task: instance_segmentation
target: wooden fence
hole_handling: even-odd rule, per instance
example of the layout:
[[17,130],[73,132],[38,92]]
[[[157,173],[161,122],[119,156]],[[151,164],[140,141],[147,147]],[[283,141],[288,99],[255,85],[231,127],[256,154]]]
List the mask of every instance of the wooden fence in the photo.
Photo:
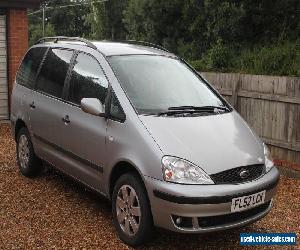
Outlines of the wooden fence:
[[200,74],[211,83],[235,108],[262,139],[267,144],[270,146],[272,154],[276,159],[281,159],[296,163],[300,163],[300,77],[285,77],[241,74],[229,73],[210,73],[204,72]]

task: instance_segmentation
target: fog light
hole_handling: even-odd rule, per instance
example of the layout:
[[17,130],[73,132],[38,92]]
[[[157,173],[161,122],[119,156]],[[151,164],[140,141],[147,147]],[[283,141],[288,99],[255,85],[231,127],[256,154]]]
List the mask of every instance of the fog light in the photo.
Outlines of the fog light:
[[180,217],[179,216],[176,220],[176,224],[179,225],[182,223],[182,218]]

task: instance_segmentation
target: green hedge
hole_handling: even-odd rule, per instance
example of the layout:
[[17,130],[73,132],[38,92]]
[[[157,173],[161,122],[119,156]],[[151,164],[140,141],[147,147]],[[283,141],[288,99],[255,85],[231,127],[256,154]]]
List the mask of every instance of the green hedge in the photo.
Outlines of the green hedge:
[[201,59],[189,61],[192,66],[199,71],[233,72],[236,72],[252,74],[273,75],[300,76],[300,40],[293,42],[287,42],[265,45],[254,46],[253,48],[246,48],[230,45],[224,45],[220,39],[213,47],[203,54]]

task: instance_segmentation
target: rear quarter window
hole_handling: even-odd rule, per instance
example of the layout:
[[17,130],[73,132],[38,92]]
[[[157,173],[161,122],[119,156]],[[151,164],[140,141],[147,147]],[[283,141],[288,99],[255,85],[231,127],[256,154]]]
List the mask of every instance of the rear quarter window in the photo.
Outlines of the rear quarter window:
[[34,88],[36,76],[41,62],[46,52],[47,48],[43,47],[39,47],[37,48],[33,48],[28,51],[23,60],[18,71],[16,79],[17,83],[30,88]]

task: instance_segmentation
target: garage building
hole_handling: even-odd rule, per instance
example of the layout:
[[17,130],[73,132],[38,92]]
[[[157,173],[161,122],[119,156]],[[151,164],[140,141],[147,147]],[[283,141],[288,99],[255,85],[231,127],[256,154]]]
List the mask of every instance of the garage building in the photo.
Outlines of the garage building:
[[40,4],[40,0],[0,0],[0,120],[4,120],[9,119],[9,110],[10,96],[16,72],[24,54],[28,48],[28,23],[27,8],[37,8]]

